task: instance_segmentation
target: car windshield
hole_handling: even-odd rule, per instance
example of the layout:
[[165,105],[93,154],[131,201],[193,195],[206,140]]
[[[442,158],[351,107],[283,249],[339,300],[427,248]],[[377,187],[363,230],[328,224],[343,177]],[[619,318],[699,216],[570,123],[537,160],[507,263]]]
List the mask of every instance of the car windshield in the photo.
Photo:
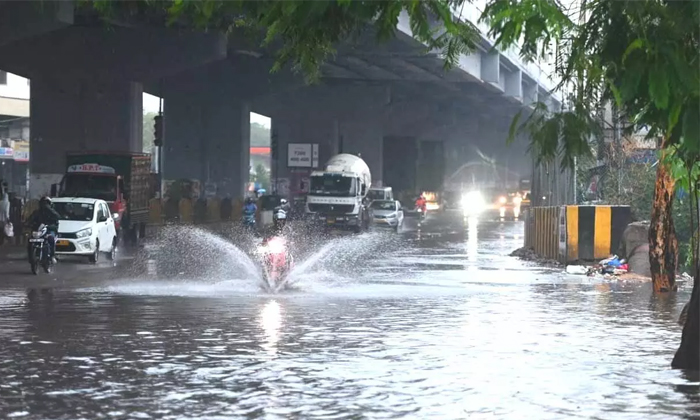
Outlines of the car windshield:
[[94,198],[109,201],[116,201],[116,178],[112,176],[85,174],[70,174],[66,176],[62,196],[71,197],[83,197]]
[[356,195],[356,182],[354,182],[354,178],[336,175],[322,175],[320,176],[314,176],[311,178],[310,193],[313,194],[323,195],[344,196],[352,197]]
[[93,221],[94,205],[86,203],[76,203],[54,202],[54,209],[58,212],[61,217],[61,220],[80,221]]
[[379,210],[396,210],[396,206],[395,202],[391,201],[375,201],[371,203],[371,208]]
[[384,198],[385,194],[383,190],[370,190],[367,195],[370,200],[380,200]]

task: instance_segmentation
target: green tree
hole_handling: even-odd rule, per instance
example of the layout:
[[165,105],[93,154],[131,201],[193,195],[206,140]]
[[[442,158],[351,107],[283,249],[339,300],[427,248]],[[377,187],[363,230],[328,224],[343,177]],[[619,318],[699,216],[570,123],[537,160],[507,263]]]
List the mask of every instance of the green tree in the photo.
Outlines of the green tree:
[[250,143],[251,147],[270,147],[271,140],[270,133],[270,129],[259,123],[254,122],[251,123],[250,138]]
[[149,112],[143,114],[143,152],[147,153],[151,153],[154,145],[154,125],[155,121],[154,119],[158,114],[153,112]]
[[254,172],[251,177],[251,181],[260,184],[263,189],[270,191],[270,172],[263,164],[259,164],[254,168]]
[[[553,53],[556,58],[556,71],[562,80],[558,88],[567,94],[568,106],[563,112],[549,114],[541,104],[523,123],[516,117],[511,128],[511,136],[522,130],[530,135],[533,148],[543,160],[553,159],[561,151],[564,155],[563,164],[570,164],[575,156],[589,154],[588,140],[601,130],[593,116],[606,104],[614,103],[624,119],[631,122],[626,131],[636,131],[644,127],[649,128],[649,137],[658,139],[662,159],[657,168],[650,232],[650,258],[654,288],[658,292],[674,291],[677,249],[672,213],[675,179],[671,174],[669,156],[678,156],[689,172],[700,153],[700,132],[698,121],[700,113],[700,80],[698,69],[700,62],[700,1],[675,1],[583,0],[576,16],[568,16],[556,0],[492,0],[481,17],[488,22],[499,46],[506,47],[520,44],[523,57],[530,60],[541,58]],[[696,281],[681,346],[673,362],[673,367],[698,369],[700,361],[700,282]],[[700,279],[700,270],[695,261],[695,277]]]

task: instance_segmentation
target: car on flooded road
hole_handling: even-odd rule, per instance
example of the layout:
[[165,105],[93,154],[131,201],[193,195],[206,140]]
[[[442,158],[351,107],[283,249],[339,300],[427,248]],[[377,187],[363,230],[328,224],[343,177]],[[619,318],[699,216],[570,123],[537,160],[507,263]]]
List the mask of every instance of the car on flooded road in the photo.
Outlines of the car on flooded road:
[[404,218],[404,213],[399,201],[393,200],[374,200],[370,205],[370,213],[372,222],[372,226],[383,228],[392,228],[397,231],[400,229],[403,224]]
[[62,256],[80,256],[87,257],[92,264],[98,261],[100,253],[106,253],[109,259],[115,259],[117,248],[117,234],[114,219],[105,200],[90,198],[60,197],[53,199],[53,206],[60,216],[56,241],[56,254]]

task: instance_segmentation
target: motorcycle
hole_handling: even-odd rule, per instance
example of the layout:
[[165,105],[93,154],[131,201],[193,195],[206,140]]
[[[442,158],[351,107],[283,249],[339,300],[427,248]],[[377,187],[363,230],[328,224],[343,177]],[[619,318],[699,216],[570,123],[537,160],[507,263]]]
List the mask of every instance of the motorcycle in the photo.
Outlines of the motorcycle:
[[420,220],[424,220],[427,214],[427,210],[420,206],[416,206],[414,210],[419,216]]
[[40,265],[46,273],[51,273],[53,268],[53,262],[49,255],[49,244],[47,240],[48,227],[42,223],[37,230],[31,232],[31,236],[28,240],[30,248],[29,255],[29,260],[32,273],[37,275],[39,266]]
[[250,213],[252,214],[244,214],[243,217],[243,225],[246,229],[254,231],[256,226],[256,218],[255,213]]
[[266,289],[270,292],[276,292],[280,290],[284,284],[283,280],[293,266],[293,259],[291,255],[288,251],[288,245],[284,238],[276,236],[264,242],[258,247],[258,253],[262,266]]

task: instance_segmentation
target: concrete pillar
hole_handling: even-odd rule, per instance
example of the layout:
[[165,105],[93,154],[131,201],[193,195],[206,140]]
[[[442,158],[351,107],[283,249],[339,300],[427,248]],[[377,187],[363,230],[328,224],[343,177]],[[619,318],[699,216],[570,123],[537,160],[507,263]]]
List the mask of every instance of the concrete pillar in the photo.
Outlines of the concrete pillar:
[[419,155],[417,137],[409,136],[386,136],[383,140],[383,172],[382,177],[383,185],[392,187],[395,193],[404,191],[415,192],[417,185],[417,164]]
[[[336,118],[322,116],[312,112],[296,112],[290,110],[282,114],[272,117],[272,135],[276,138],[278,146],[278,162],[273,162],[273,177],[279,181],[279,192],[284,195],[293,195],[302,188],[298,183],[313,170],[321,168],[330,157],[338,153],[340,147],[339,124]],[[318,165],[313,168],[288,168],[288,151],[290,143],[318,144]]]
[[250,136],[250,109],[248,103],[222,95],[193,96],[186,93],[169,93],[166,97],[166,102],[164,125],[165,136],[163,169],[165,180],[192,179],[200,181],[202,188],[211,183],[219,197],[242,198],[245,192],[245,188],[249,180]]
[[340,124],[340,133],[343,143],[343,153],[359,154],[368,165],[372,175],[372,186],[378,187],[383,185],[383,167],[384,163],[383,152],[384,137],[382,121],[369,118],[365,120],[342,121]]
[[98,151],[123,151],[142,152],[142,98],[143,90],[141,84],[119,80],[73,79],[66,77],[37,77],[32,79],[30,109],[31,130],[30,147],[31,152],[30,171],[30,196],[35,197],[47,193],[51,184],[59,181],[65,170],[65,153],[69,151],[91,150]]

